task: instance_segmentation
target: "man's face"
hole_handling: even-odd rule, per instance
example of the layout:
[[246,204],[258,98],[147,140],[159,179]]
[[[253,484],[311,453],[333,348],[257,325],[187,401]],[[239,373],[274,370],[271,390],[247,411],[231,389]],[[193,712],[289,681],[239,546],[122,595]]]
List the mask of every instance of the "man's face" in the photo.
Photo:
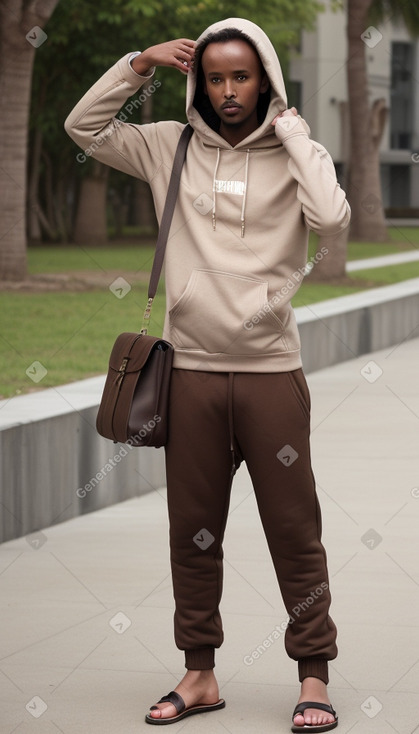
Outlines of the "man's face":
[[258,127],[257,112],[257,105],[260,93],[267,90],[269,82],[263,69],[258,55],[252,46],[244,40],[234,39],[226,42],[210,43],[205,50],[202,56],[202,67],[204,75],[204,91],[208,96],[214,110],[220,118],[221,122],[220,134],[224,131],[234,134],[232,127],[236,128],[236,135],[240,128],[244,133],[241,138],[245,137]]

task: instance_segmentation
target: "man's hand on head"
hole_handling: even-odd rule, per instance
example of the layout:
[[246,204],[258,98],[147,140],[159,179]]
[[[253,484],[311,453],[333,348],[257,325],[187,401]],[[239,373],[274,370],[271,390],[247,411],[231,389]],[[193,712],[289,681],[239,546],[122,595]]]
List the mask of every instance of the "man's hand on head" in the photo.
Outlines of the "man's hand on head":
[[187,75],[195,52],[196,42],[190,39],[180,38],[150,47],[134,58],[131,65],[133,69],[137,74],[146,76],[153,67],[160,66],[166,66],[175,68]]

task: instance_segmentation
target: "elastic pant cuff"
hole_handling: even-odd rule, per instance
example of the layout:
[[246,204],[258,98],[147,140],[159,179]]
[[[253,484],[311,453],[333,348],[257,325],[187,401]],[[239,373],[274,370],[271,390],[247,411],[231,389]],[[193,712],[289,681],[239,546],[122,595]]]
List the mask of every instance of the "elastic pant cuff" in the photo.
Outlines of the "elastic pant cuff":
[[208,670],[215,667],[215,648],[211,647],[201,648],[185,650],[185,667],[189,670]]
[[301,683],[303,679],[307,677],[313,677],[318,678],[323,681],[326,685],[329,683],[328,670],[328,661],[322,658],[309,657],[303,658],[298,661],[298,666],[299,680]]

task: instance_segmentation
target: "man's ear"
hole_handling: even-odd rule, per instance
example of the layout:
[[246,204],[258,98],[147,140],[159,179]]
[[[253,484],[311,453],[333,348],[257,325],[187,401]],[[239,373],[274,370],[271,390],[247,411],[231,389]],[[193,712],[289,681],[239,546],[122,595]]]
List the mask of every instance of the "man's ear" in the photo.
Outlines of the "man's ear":
[[266,92],[269,88],[270,84],[269,79],[265,71],[264,73],[261,81],[259,93],[263,93]]

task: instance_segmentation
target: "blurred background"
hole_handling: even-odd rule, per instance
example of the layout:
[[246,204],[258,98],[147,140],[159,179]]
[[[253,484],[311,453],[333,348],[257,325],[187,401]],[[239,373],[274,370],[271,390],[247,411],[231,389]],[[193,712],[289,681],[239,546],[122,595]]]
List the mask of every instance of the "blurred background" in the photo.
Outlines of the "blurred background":
[[[81,151],[64,132],[64,120],[77,101],[102,74],[124,54],[178,37],[196,38],[212,22],[240,14],[259,24],[272,40],[282,64],[290,106],[295,105],[311,127],[311,137],[323,144],[332,155],[338,177],[352,208],[351,228],[339,237],[323,239],[310,234],[308,272],[292,301],[297,306],[419,276],[419,215],[419,5],[416,0],[273,0],[269,3],[245,0],[239,5],[221,0],[147,1],[9,0],[0,3],[0,84],[2,104],[0,120],[0,307],[6,316],[0,334],[0,398],[105,372],[108,349],[121,327],[137,329],[145,301],[157,227],[148,185],[95,161],[88,151]],[[185,121],[185,77],[174,69],[158,68],[153,79],[122,107],[118,117],[129,124],[174,119]],[[402,253],[406,260],[363,269],[360,259]],[[45,366],[45,374],[38,386],[26,370],[35,358]],[[153,310],[155,333],[161,333],[164,315],[164,294]],[[329,256],[314,257],[326,245]]]
[[[105,244],[110,236],[127,234],[127,227],[137,228],[137,234],[151,233],[156,227],[146,185],[82,156],[63,131],[63,121],[70,110],[94,81],[123,54],[179,36],[195,38],[210,22],[237,14],[237,4],[210,0],[178,3],[141,0],[96,2],[52,0],[37,3],[13,0],[1,6],[1,77],[3,90],[1,207],[2,211],[0,278],[15,279],[25,276],[25,246],[46,243]],[[354,214],[352,236],[359,238],[386,240],[384,215],[410,217],[419,215],[419,167],[416,154],[419,149],[419,40],[419,11],[415,0],[394,3],[381,0],[350,0],[346,3],[311,0],[275,0],[266,5],[248,0],[240,5],[240,14],[260,24],[272,39],[284,69],[290,105],[294,104],[310,124],[312,137],[325,145],[333,157],[341,184],[347,189]],[[141,98],[128,116],[131,123],[167,119],[184,119],[185,79],[175,71],[159,68],[155,75],[161,85],[157,93]]]

